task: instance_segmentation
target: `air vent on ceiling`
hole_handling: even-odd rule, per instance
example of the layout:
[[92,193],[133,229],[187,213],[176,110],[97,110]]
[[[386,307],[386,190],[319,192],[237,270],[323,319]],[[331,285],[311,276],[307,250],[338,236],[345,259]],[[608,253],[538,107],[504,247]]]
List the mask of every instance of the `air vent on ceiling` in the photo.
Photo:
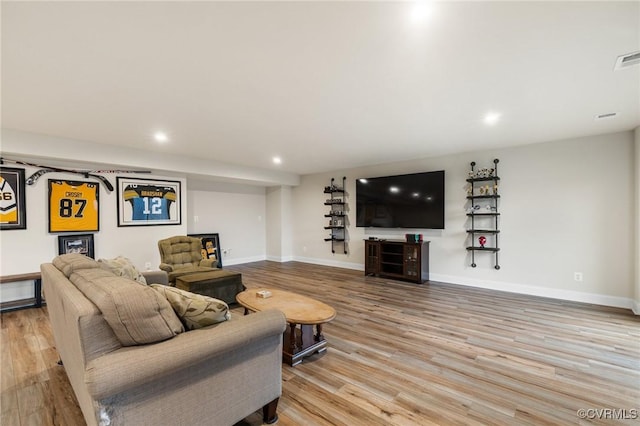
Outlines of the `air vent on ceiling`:
[[611,119],[617,116],[617,114],[616,112],[612,112],[610,113],[600,114],[595,116],[594,119],[594,120],[598,121],[599,120]]
[[618,57],[615,65],[614,70],[619,70],[627,68],[636,65],[640,64],[640,50],[635,52],[629,53]]

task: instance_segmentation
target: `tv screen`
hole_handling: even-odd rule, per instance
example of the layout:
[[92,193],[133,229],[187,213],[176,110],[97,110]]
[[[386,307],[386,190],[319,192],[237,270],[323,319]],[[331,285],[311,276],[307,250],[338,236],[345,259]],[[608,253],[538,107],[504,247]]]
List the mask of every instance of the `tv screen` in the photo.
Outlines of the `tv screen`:
[[402,175],[356,179],[356,227],[442,229],[444,229],[444,181],[445,171],[437,171]]

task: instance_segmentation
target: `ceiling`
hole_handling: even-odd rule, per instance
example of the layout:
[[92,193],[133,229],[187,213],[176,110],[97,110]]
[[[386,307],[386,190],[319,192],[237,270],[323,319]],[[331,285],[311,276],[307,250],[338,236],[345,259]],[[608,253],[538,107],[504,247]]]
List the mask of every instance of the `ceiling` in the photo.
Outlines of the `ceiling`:
[[[12,2],[2,1],[2,127],[86,142],[114,145],[299,174],[312,173],[490,148],[497,148],[628,130],[640,126],[640,66],[614,71],[617,56],[640,50],[640,2],[429,2],[422,16],[415,15],[415,3],[403,2]],[[170,142],[160,145],[151,136],[159,129],[167,133]],[[501,114],[495,125],[486,125],[482,119],[490,112]],[[595,115],[616,112],[616,118],[595,121]],[[272,156],[281,156],[282,165],[272,164]]]

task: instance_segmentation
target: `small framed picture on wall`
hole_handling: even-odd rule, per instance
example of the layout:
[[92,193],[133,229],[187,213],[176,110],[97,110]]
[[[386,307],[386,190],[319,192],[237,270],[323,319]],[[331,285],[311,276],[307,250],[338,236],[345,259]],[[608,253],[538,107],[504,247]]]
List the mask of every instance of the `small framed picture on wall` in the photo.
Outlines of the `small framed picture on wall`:
[[58,255],[75,253],[82,254],[95,259],[94,248],[94,234],[75,234],[73,235],[62,235],[58,236]]
[[[217,268],[222,268],[222,263],[219,234],[217,233],[213,233],[211,234],[188,234],[188,236],[195,237],[201,239],[202,244],[201,253],[203,259],[217,259]],[[212,265],[216,267],[216,264]]]

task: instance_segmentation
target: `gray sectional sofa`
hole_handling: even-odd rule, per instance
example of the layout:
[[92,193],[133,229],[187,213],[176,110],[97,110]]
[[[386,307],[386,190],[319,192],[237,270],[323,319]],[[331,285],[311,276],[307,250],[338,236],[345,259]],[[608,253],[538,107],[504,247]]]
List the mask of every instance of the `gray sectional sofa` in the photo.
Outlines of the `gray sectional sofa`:
[[[56,347],[88,425],[232,425],[262,408],[265,423],[277,421],[276,409],[281,390],[282,337],[286,324],[283,314],[278,311],[265,311],[246,316],[233,314],[229,320],[207,327],[185,332],[179,320],[154,289],[101,268],[98,262],[81,255],[70,254],[56,257],[52,263],[41,264],[42,282]],[[167,275],[154,275],[148,281],[165,283]]]

